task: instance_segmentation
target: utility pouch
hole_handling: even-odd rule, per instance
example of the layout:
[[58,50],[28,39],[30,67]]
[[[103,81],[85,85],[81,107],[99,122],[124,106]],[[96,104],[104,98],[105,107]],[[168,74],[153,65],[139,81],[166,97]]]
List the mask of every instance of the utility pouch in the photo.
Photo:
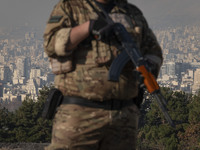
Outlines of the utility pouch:
[[63,97],[62,92],[59,90],[55,88],[53,90],[52,88],[49,92],[48,96],[44,105],[43,111],[42,114],[42,118],[47,119],[51,119],[49,120],[53,119],[56,112],[57,106],[58,108],[61,103],[62,103]]
[[73,70],[74,68],[72,61],[72,56],[70,57],[64,57],[50,58],[51,65],[52,69],[52,72],[57,75],[60,74],[67,73]]

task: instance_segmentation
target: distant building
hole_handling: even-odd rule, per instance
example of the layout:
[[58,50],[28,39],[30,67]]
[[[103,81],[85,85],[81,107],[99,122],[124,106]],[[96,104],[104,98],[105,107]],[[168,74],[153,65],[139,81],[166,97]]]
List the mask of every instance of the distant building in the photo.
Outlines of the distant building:
[[0,68],[0,80],[4,82],[5,83],[11,81],[11,76],[10,72],[11,74],[9,67],[4,65],[1,65]]
[[0,63],[4,64],[3,63],[5,62],[4,55],[3,57],[0,53]]
[[175,62],[167,62],[166,65],[167,74],[169,75],[173,75],[171,76],[175,75]]
[[196,71],[194,73],[194,83],[192,89],[192,93],[193,93],[197,92],[200,88],[200,69],[196,69]]
[[[180,62],[176,62],[175,65],[175,73],[178,77],[179,78],[179,82],[181,82],[181,79],[180,81],[182,74],[180,73],[184,73],[185,75],[185,73],[188,69],[191,69],[191,67],[192,66],[188,63]],[[191,72],[191,70],[190,70],[190,74]]]
[[35,95],[35,97],[38,93],[38,87],[37,83],[35,79],[29,79],[27,84],[26,87],[27,93],[31,95]]
[[187,70],[187,72],[183,73],[182,74],[182,78],[181,83],[180,90],[184,91],[188,93],[191,93],[192,91],[193,82],[194,78],[194,74],[193,70]]
[[25,85],[26,79],[25,81],[25,77],[19,77],[18,75],[18,71],[16,68],[14,71],[12,82],[14,85],[19,84],[23,85],[24,83]]
[[32,79],[36,78],[41,77],[41,69],[31,69],[30,74],[30,79]]
[[17,69],[17,73],[16,71],[17,75],[17,77],[20,77],[18,78],[26,76],[25,75],[25,59],[23,58],[18,58],[17,61],[16,65]]
[[11,64],[10,62],[9,67],[12,74],[14,73],[15,66],[12,62]]
[[28,79],[29,78],[30,70],[31,63],[29,58],[23,57],[21,57],[17,59],[16,67],[17,69],[17,77],[21,78],[19,77],[25,77],[25,79]]
[[48,73],[47,76],[47,82],[50,83],[54,82],[54,77],[56,76],[52,73]]
[[33,39],[37,38],[36,37],[36,34],[33,32],[30,33],[30,38]]
[[3,97],[3,85],[4,84],[0,83],[0,97]]

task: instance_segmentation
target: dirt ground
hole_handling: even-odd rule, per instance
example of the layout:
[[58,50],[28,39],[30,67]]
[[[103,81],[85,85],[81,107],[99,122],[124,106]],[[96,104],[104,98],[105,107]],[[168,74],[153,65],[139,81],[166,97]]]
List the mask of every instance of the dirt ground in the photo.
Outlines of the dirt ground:
[[44,147],[48,145],[50,143],[0,143],[0,150],[44,150]]

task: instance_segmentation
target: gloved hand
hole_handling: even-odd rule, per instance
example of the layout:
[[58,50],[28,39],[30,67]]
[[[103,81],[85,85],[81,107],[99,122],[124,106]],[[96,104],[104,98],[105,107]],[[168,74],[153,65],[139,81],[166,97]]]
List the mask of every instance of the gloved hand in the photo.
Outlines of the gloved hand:
[[112,28],[114,25],[114,23],[107,23],[105,19],[101,17],[99,17],[95,20],[90,20],[89,31],[92,36],[96,39],[99,40],[108,38],[111,34],[112,35],[113,28]]

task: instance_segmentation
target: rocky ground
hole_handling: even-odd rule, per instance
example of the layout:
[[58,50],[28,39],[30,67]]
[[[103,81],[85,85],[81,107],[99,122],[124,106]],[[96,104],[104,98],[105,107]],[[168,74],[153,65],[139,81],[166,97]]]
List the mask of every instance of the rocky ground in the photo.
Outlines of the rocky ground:
[[0,143],[0,150],[44,150],[44,147],[48,145],[50,143]]

